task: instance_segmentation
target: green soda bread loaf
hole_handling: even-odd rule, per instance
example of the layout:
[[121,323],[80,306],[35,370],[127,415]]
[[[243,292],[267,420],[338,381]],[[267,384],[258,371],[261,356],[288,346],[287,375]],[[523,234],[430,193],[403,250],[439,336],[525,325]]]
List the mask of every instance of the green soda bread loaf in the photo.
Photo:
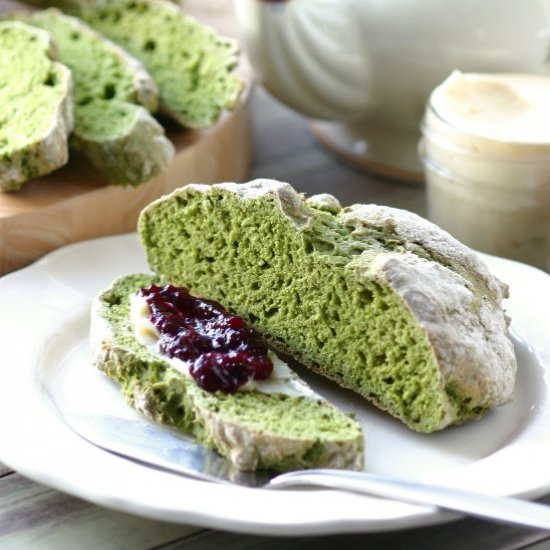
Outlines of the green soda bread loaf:
[[161,110],[185,127],[196,129],[206,128],[215,123],[224,108],[231,109],[237,102],[242,86],[242,80],[232,72],[238,60],[238,48],[234,41],[221,37],[211,29],[183,13],[179,7],[165,0],[98,0],[81,4],[73,11],[97,30],[119,44],[143,63],[159,86]]
[[[211,392],[201,389],[190,375],[183,374],[172,365],[167,357],[154,352],[136,338],[136,327],[132,319],[130,296],[155,281],[150,275],[135,274],[119,278],[95,300],[92,311],[91,346],[94,364],[120,385],[128,402],[138,410],[154,420],[194,435],[199,442],[229,458],[236,468],[241,470],[268,469],[287,470],[319,466],[360,469],[363,462],[363,440],[360,425],[324,400],[291,373],[293,392],[267,393],[258,390],[227,393],[221,391]],[[272,354],[273,363],[283,363]]]
[[64,165],[68,160],[68,136],[73,126],[71,73],[68,68],[53,60],[55,53],[54,46],[48,34],[18,22],[0,22],[0,190],[5,191],[18,190],[23,182],[48,173]]
[[324,194],[305,200],[287,184],[268,180],[259,180],[245,184],[188,185],[152,203],[141,214],[138,229],[152,270],[173,283],[187,285],[192,292],[218,301],[245,319],[266,336],[271,346],[287,353],[319,373],[356,392],[419,432],[429,432],[483,416],[491,407],[510,401],[515,382],[516,362],[512,343],[507,334],[508,321],[500,306],[508,288],[491,275],[475,254],[441,229],[410,212],[374,205],[357,205],[342,209],[335,198]]
[[165,137],[163,128],[148,111],[156,111],[158,104],[158,94],[156,85],[141,64],[116,45],[105,38],[76,18],[65,15],[56,8],[43,11],[8,15],[51,33],[57,45],[60,60],[71,69],[74,81],[74,104],[75,126],[70,142],[72,148],[82,153],[99,172],[112,184],[129,185],[138,185],[151,179],[165,170],[173,158],[174,148],[170,141]]

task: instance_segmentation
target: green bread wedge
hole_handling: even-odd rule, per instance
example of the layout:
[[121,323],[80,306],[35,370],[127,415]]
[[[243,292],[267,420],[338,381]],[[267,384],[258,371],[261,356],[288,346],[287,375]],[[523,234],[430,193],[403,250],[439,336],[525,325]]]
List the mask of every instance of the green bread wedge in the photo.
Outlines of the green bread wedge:
[[218,301],[259,329],[274,349],[284,351],[319,373],[356,392],[417,431],[427,433],[483,416],[493,407],[508,402],[513,394],[517,364],[502,303],[508,288],[489,273],[476,254],[436,226],[409,212],[376,205],[357,205],[343,209],[334,197],[323,195],[306,200],[285,183],[268,180],[259,180],[246,184],[188,185],[152,203],[140,214],[139,231],[151,269],[170,282],[188,286],[192,292]]
[[91,347],[94,365],[104,372],[118,384],[129,403],[142,413],[156,421],[194,435],[197,441],[227,457],[237,470],[274,469],[281,471],[313,467],[361,469],[363,462],[363,439],[360,425],[316,394],[272,353],[271,357],[278,374],[277,382],[282,390],[269,393],[257,389],[235,393],[209,392],[200,388],[190,376],[179,371],[167,357],[153,351],[136,337],[136,328],[132,318],[130,297],[157,280],[151,276],[135,274],[119,278],[95,300],[92,310]]

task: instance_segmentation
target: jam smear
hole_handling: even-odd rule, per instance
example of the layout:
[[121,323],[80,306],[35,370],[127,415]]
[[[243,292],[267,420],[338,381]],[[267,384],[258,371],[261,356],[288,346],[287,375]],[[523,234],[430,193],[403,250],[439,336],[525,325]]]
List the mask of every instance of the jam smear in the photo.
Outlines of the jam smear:
[[185,287],[177,287],[172,285],[158,286],[153,284],[147,288],[140,289],[138,294],[145,299],[151,310],[150,320],[160,333],[159,350],[171,358],[175,357],[189,363],[189,372],[200,387],[209,392],[220,390],[230,393],[236,392],[238,388],[251,380],[266,380],[273,370],[273,364],[267,355],[268,351],[266,343],[256,331],[246,325],[241,317],[230,314],[217,302],[192,296]]

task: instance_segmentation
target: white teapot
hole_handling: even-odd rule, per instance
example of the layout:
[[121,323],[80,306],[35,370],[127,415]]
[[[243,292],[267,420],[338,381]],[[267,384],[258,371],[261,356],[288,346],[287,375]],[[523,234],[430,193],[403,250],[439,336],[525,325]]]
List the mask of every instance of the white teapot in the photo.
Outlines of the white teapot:
[[399,179],[421,181],[421,171],[416,149],[420,133],[419,126],[430,91],[456,69],[472,72],[550,72],[550,0],[233,0],[245,48],[260,82],[276,97],[298,111],[316,120],[314,129],[319,137],[336,151],[368,168]]

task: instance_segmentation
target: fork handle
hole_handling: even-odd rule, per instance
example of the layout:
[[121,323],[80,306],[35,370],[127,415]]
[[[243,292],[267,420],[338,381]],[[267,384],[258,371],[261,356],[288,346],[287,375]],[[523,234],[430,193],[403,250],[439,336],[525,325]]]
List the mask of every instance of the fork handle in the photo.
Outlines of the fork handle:
[[433,505],[445,510],[464,513],[472,516],[546,530],[550,530],[550,506],[526,501],[516,498],[501,496],[493,496],[447,487],[416,482],[372,473],[325,469],[312,469],[282,474],[272,479],[268,487],[279,488],[302,485],[310,485],[331,488],[393,499],[414,504]]

